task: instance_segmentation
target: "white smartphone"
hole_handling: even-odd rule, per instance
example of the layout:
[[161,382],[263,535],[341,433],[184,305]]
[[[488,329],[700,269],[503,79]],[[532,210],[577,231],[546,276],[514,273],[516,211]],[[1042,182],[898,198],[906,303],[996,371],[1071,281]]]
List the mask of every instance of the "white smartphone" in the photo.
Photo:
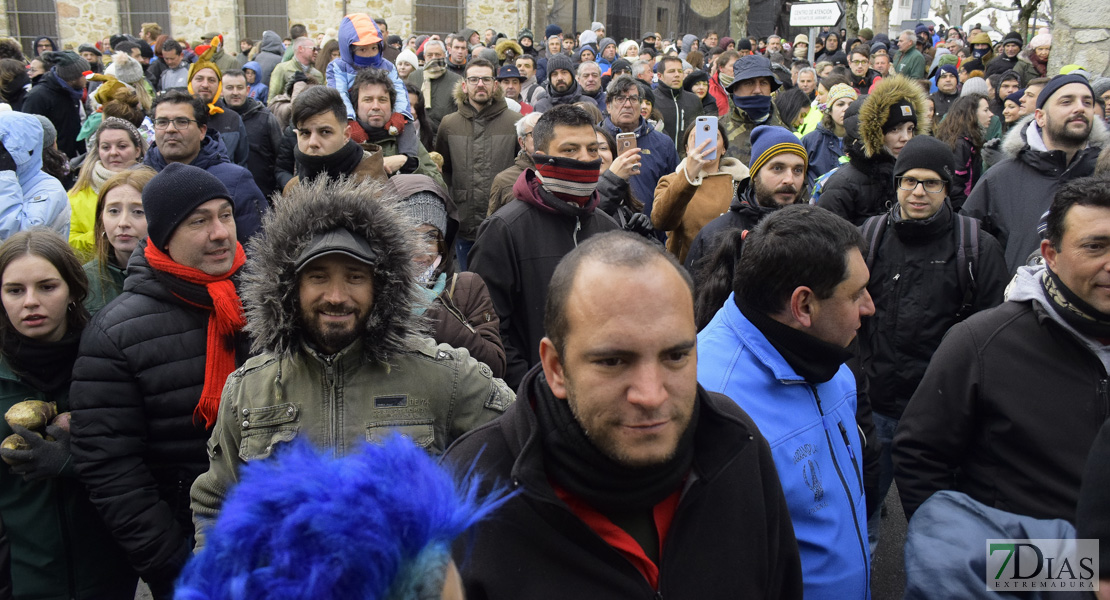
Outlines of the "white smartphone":
[[705,141],[709,141],[707,148],[708,152],[704,157],[705,160],[715,160],[717,156],[718,117],[714,116],[699,116],[696,120],[694,148],[700,147]]

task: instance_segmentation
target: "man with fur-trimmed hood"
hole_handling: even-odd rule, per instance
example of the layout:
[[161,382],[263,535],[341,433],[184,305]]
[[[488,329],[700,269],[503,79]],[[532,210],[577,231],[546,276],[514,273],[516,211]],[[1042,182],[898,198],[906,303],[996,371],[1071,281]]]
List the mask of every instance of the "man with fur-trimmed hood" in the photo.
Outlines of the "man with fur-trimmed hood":
[[419,300],[410,225],[393,207],[397,200],[391,187],[376,181],[332,182],[322,178],[289,190],[266,219],[263,233],[251,242],[251,260],[246,267],[241,291],[254,357],[228,378],[209,445],[210,467],[196,482],[191,493],[198,549],[244,462],[266,459],[281,445],[301,436],[342,456],[366,442],[380,440],[392,431],[405,435],[434,455],[441,453],[460,435],[499,416],[514,400],[513,392],[467,352],[426,338],[413,308]]
[[817,201],[818,205],[829,210],[859,226],[869,217],[885,213],[896,200],[893,176],[894,164],[901,150],[913,136],[930,130],[931,116],[926,107],[926,94],[916,81],[899,74],[884,79],[875,85],[873,93],[852,103],[846,111],[844,120],[845,132],[844,145],[850,163],[842,166],[825,181]]

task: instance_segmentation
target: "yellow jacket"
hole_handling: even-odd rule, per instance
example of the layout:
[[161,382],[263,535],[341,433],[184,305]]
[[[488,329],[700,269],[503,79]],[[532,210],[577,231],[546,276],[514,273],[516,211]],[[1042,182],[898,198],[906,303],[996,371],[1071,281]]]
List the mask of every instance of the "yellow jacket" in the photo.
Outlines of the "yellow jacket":
[[79,256],[87,260],[95,253],[95,241],[94,234],[95,212],[98,196],[92,187],[86,187],[80,190],[72,191],[68,194],[71,210],[71,215],[69,243]]

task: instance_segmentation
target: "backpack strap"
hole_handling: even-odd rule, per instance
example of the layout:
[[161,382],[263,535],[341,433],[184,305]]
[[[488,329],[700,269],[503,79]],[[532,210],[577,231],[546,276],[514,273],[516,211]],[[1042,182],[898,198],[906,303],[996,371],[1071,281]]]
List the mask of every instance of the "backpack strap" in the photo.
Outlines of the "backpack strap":
[[975,277],[977,262],[979,254],[979,240],[980,228],[977,220],[963,215],[956,215],[957,219],[956,233],[957,237],[957,256],[956,260],[959,285],[964,292],[961,306],[957,313],[956,317],[961,320],[971,315],[974,311],[974,302],[977,295],[977,284]]
[[863,237],[867,242],[868,246],[866,258],[866,263],[870,271],[873,266],[878,244],[886,227],[887,217],[886,213],[874,216],[868,218],[861,227]]

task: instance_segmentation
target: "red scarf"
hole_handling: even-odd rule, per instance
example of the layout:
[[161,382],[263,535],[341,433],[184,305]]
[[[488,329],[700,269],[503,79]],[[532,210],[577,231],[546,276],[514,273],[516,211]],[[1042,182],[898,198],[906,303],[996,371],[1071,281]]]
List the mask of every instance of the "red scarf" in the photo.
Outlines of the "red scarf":
[[245,324],[241,301],[230,278],[245,262],[245,252],[237,241],[234,261],[231,269],[224,275],[214,276],[197,269],[181,265],[153,245],[148,244],[145,249],[145,257],[152,268],[192,284],[204,285],[212,301],[212,307],[197,304],[183,298],[186,302],[213,311],[208,321],[204,388],[193,415],[204,419],[207,429],[215,424],[223,388],[227,378],[236,369],[234,344],[227,343],[226,338],[242,329]]

